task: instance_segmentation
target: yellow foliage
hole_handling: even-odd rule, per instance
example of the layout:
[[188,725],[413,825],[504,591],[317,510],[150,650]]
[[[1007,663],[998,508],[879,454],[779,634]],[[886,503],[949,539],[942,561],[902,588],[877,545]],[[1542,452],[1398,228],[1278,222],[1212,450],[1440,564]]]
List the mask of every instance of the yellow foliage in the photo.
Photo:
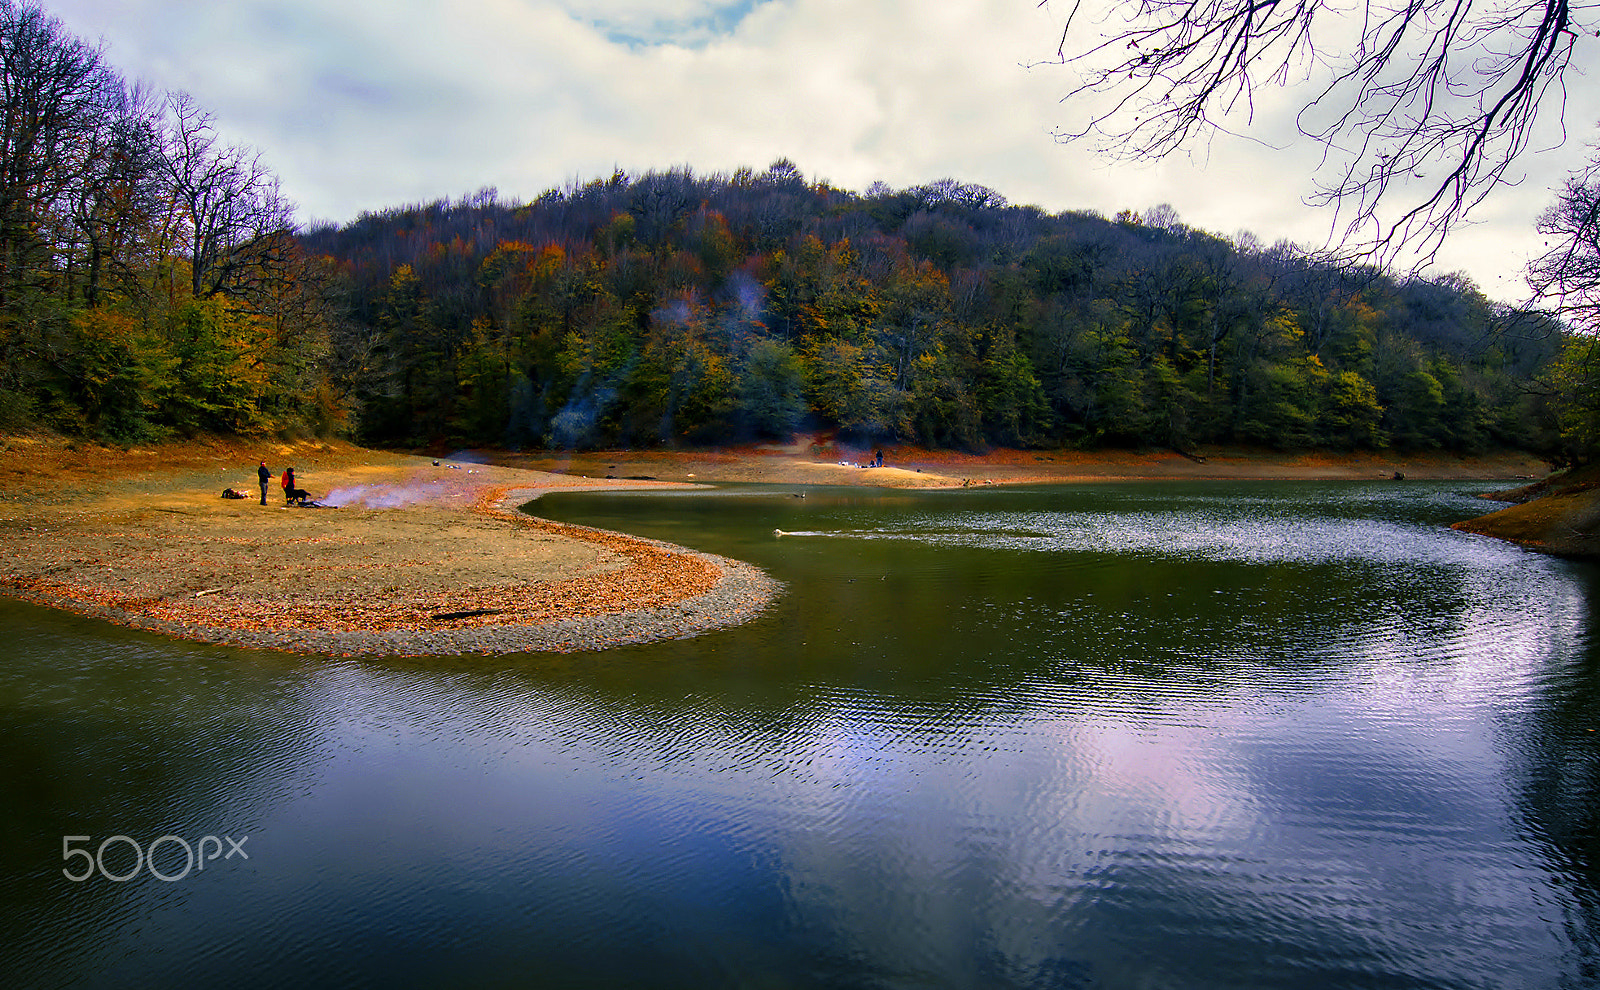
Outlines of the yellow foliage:
[[75,329],[84,340],[99,342],[120,342],[132,340],[139,335],[143,325],[133,317],[115,310],[103,309],[84,310],[74,316]]

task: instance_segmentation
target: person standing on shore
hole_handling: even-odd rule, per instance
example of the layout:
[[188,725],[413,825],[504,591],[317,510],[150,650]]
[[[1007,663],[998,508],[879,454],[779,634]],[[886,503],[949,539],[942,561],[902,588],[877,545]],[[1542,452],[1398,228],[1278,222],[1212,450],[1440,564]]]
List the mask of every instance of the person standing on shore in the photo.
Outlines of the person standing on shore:
[[267,505],[267,494],[272,475],[263,459],[258,468],[258,479],[260,491],[260,505]]

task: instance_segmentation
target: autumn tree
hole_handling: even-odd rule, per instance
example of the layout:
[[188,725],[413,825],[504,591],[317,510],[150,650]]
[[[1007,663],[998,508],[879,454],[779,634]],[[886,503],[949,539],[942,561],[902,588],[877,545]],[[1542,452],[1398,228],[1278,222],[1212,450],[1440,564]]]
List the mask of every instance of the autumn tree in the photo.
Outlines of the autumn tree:
[[326,266],[305,256],[296,240],[291,210],[259,154],[220,143],[212,117],[186,96],[159,100],[141,86],[129,86],[105,61],[102,49],[73,37],[34,2],[0,0],[0,425],[39,426],[124,441],[158,439],[171,430],[292,431],[338,429],[346,402],[330,386],[331,329],[335,323]]
[[66,34],[59,22],[36,5],[0,0],[0,313],[15,305],[22,289],[43,289],[52,274],[53,244],[43,236],[69,189],[82,178],[89,166],[86,151],[105,111],[99,99],[107,74],[98,50]]
[[61,379],[63,360],[76,346],[61,298],[56,234],[65,226],[64,201],[88,167],[84,150],[103,115],[98,98],[106,72],[98,50],[66,34],[59,23],[36,5],[0,0],[0,421],[12,426],[27,419],[41,400],[73,421],[80,410],[70,399],[72,384]]
[[94,130],[84,139],[89,167],[77,187],[66,197],[70,227],[62,255],[68,267],[69,295],[79,295],[90,308],[98,308],[111,294],[126,298],[143,297],[148,293],[160,243],[159,222],[167,198],[165,184],[161,181],[160,106],[147,89],[126,86],[120,79],[107,74],[100,83],[101,110]]
[[803,366],[792,349],[783,341],[761,338],[752,342],[745,353],[737,382],[735,415],[739,424],[755,436],[787,441],[798,428],[805,413]]

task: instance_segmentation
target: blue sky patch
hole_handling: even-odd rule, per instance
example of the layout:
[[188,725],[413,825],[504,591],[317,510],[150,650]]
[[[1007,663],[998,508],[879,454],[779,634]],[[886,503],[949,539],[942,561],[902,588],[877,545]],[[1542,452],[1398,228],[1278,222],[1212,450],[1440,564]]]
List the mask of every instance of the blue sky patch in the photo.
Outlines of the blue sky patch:
[[710,3],[696,15],[679,18],[667,18],[644,15],[585,18],[586,22],[602,33],[608,40],[634,49],[670,45],[688,48],[700,48],[716,38],[731,36],[750,13],[763,4],[773,0],[735,0],[730,3]]

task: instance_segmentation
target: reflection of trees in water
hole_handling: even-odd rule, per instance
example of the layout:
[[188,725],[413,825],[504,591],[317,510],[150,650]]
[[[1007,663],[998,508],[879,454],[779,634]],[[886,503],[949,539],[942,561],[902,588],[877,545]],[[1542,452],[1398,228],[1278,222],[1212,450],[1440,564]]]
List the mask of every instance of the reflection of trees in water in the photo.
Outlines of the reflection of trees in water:
[[[9,971],[56,974],[66,984],[71,971],[93,975],[151,913],[202,888],[200,873],[173,884],[155,880],[146,872],[123,884],[98,877],[76,884],[62,874],[63,866],[82,873],[82,860],[62,861],[63,836],[92,836],[74,845],[92,853],[111,835],[126,835],[146,848],[161,835],[176,835],[193,845],[204,835],[246,836],[289,794],[302,788],[317,763],[313,719],[291,669],[280,659],[184,644],[87,620],[36,606],[0,603],[0,635],[5,662],[0,669],[0,827],[0,955]],[[106,852],[107,865],[120,873],[132,868],[133,853],[124,843],[114,843]],[[181,873],[183,854],[175,844],[163,847],[162,870]]]

